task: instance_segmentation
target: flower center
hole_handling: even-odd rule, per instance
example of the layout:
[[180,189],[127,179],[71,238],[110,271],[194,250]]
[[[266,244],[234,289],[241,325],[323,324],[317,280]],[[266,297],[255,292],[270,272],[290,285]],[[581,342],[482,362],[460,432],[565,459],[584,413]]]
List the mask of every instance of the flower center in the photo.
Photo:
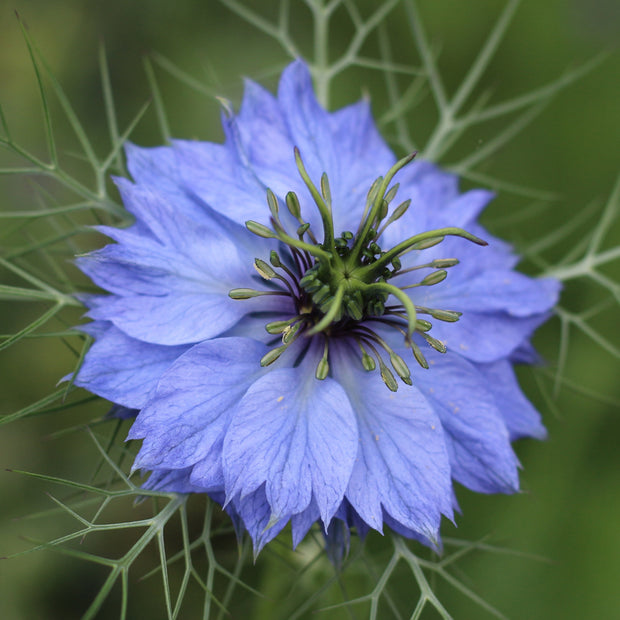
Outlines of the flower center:
[[[284,295],[292,298],[296,312],[294,316],[265,324],[268,333],[281,335],[282,344],[268,352],[260,361],[263,366],[272,363],[299,337],[323,336],[324,352],[315,374],[319,380],[329,375],[329,343],[334,338],[350,338],[358,345],[363,367],[370,372],[379,366],[382,379],[390,390],[396,391],[398,386],[393,373],[383,359],[388,356],[391,367],[404,383],[411,385],[411,373],[406,363],[372,327],[384,326],[399,332],[418,363],[426,369],[429,365],[413,336],[417,333],[435,350],[445,353],[445,345],[428,334],[432,326],[429,320],[419,318],[420,313],[436,320],[451,322],[459,320],[460,312],[414,305],[406,290],[416,287],[437,285],[447,277],[447,269],[459,263],[455,258],[438,259],[403,269],[400,257],[413,250],[422,250],[441,243],[446,236],[459,236],[480,245],[487,245],[485,241],[459,228],[450,227],[428,231],[415,235],[384,251],[381,246],[381,236],[387,227],[405,214],[411,203],[410,198],[390,209],[400,184],[389,185],[397,172],[413,160],[415,153],[400,160],[382,177],[377,178],[369,189],[363,214],[356,233],[345,231],[336,238],[334,230],[331,193],[327,174],[322,175],[319,190],[309,177],[297,148],[295,158],[300,175],[311,194],[321,217],[323,240],[319,243],[309,223],[304,220],[297,195],[290,191],[285,198],[287,210],[299,224],[293,237],[280,219],[280,203],[271,190],[267,190],[271,228],[254,221],[246,221],[247,229],[260,237],[277,239],[284,248],[281,256],[273,249],[268,262],[256,257],[254,265],[261,277],[268,282],[269,290],[233,289],[228,293],[232,299],[245,299],[266,295]],[[416,283],[398,286],[391,281],[399,276],[421,269],[433,270]],[[397,301],[390,303],[390,295]]]

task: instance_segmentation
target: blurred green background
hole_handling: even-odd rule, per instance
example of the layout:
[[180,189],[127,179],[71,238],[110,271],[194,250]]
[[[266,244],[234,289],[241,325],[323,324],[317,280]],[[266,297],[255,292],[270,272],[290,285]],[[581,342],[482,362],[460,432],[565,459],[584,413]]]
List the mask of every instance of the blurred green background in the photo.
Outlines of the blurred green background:
[[[516,448],[524,467],[520,496],[481,496],[457,489],[463,513],[456,528],[446,523],[444,535],[475,540],[541,556],[548,561],[478,551],[458,562],[459,578],[510,618],[620,618],[620,573],[619,360],[577,330],[571,328],[567,362],[557,394],[552,391],[560,340],[560,323],[554,318],[534,339],[547,365],[520,373],[524,390],[545,416],[550,440],[521,442]],[[0,5],[0,100],[15,140],[42,157],[46,154],[40,101],[33,69],[14,10],[18,10],[35,42],[67,94],[101,156],[109,149],[98,61],[100,46],[104,44],[121,127],[126,126],[151,94],[143,63],[149,57],[161,90],[173,137],[221,140],[218,104],[207,93],[214,92],[238,103],[242,90],[241,76],[253,76],[273,89],[277,74],[289,59],[279,45],[226,9],[225,2],[188,0],[164,1],[1,0]],[[612,52],[597,68],[559,94],[517,137],[478,169],[485,174],[559,195],[551,203],[501,192],[485,214],[487,226],[525,252],[588,209],[580,226],[541,254],[552,265],[594,230],[620,171],[620,4],[611,0],[524,0],[479,89],[498,102],[538,87],[605,50]],[[105,575],[84,562],[42,552],[0,563],[0,617],[8,620],[80,617]],[[106,411],[105,403],[93,404],[3,427],[0,436],[0,464],[8,467],[82,480],[95,463],[94,446],[83,432],[51,439],[50,433],[84,423]],[[457,86],[505,3],[498,0],[419,0],[421,14],[449,93]],[[0,353],[2,413],[15,411],[53,391],[59,378],[71,370],[75,357],[59,339],[30,339]],[[60,533],[51,519],[28,521],[15,518],[52,507],[45,483],[4,471],[0,475],[0,555],[26,548],[19,535],[46,540]],[[255,567],[246,568],[242,577],[271,597],[263,601],[247,594],[234,602],[233,617],[274,618],[285,612],[277,565],[267,551]],[[333,108],[370,94],[377,117],[387,110],[388,100],[382,74],[367,68],[347,71],[334,83]],[[54,184],[21,178],[0,178],[1,210],[32,209],[42,188],[55,193]],[[562,305],[575,313],[608,301],[611,295],[588,278],[567,282]],[[398,7],[386,22],[395,61],[420,64],[403,14]],[[135,585],[130,617],[164,618],[158,578]],[[492,139],[499,126],[491,122],[468,131],[440,163],[452,164]],[[14,333],[42,312],[35,304],[0,303],[0,332]],[[412,137],[422,145],[437,120],[429,95],[405,117]],[[78,158],[71,159],[77,144],[56,103],[51,104],[58,143],[75,175],[87,175]],[[439,585],[438,596],[457,618],[492,618],[446,584]],[[610,304],[590,322],[613,347],[619,347],[618,304]],[[9,223],[0,220],[2,254],[48,234],[43,224],[7,235]],[[138,144],[155,145],[163,140],[152,106],[131,137]],[[310,51],[312,39],[303,2],[292,2],[298,20],[292,30],[302,50]],[[182,83],[165,68],[168,60],[202,85],[205,95]],[[334,54],[343,49],[352,32],[344,18],[336,22]],[[394,597],[415,602],[411,580],[392,583]],[[618,247],[620,229],[617,220],[610,225],[601,249]],[[80,251],[100,244],[103,239],[90,233],[75,240]],[[380,557],[388,542],[373,534],[368,544]],[[618,260],[601,271],[606,277],[620,282]],[[524,262],[523,270],[540,274],[541,264],[536,257]],[[260,2],[261,13],[273,18],[277,3]],[[377,2],[355,0],[366,15]],[[387,125],[384,133],[398,148],[394,127]],[[20,163],[0,152],[0,166]],[[110,606],[100,617],[117,618],[117,607]],[[78,321],[78,312],[64,316],[69,325]],[[182,618],[199,617],[199,611],[186,610]],[[318,617],[348,617],[344,610]],[[376,44],[370,43],[367,55],[377,54]],[[363,607],[357,607],[357,617],[368,617]],[[54,194],[62,205],[63,191]]]

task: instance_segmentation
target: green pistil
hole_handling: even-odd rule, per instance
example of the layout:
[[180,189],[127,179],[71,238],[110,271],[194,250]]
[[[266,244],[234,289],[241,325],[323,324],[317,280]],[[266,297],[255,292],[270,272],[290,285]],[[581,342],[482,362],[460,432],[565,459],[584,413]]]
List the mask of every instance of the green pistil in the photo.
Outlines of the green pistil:
[[[461,237],[479,245],[484,246],[488,245],[487,242],[468,232],[460,228],[452,227],[445,228],[428,231],[414,236],[398,244],[393,248],[386,252],[376,261],[367,267],[363,267],[356,271],[356,275],[361,278],[370,278],[377,277],[383,269],[389,265],[393,259],[398,257],[412,250],[417,250],[426,249],[441,242],[445,236],[456,236]],[[425,245],[430,241],[432,245]]]
[[406,310],[408,330],[407,335],[411,338],[416,328],[417,312],[415,306],[407,294],[395,286],[385,283],[377,282],[367,286],[369,287],[367,289],[383,291],[394,295],[401,303]]
[[349,265],[355,265],[359,259],[363,246],[369,231],[372,228],[385,200],[385,195],[389,184],[398,171],[412,161],[417,153],[412,153],[397,162],[388,172],[384,178],[380,181],[372,207],[365,220],[352,250]]
[[331,194],[326,174],[323,174],[321,181],[321,186],[323,190],[323,195],[321,195],[311,180],[306,170],[300,155],[299,149],[295,146],[294,151],[296,164],[301,177],[311,194],[319,211],[323,223],[324,235],[323,246],[327,248],[335,253],[333,225],[333,221],[331,211]]
[[[412,385],[411,372],[406,362],[368,325],[376,322],[399,333],[421,367],[428,368],[428,362],[413,337],[415,332],[432,348],[442,353],[446,351],[445,345],[427,333],[432,329],[432,322],[418,317],[422,314],[439,321],[452,322],[459,320],[460,312],[416,306],[406,291],[416,287],[438,285],[448,276],[448,269],[458,264],[457,258],[439,259],[402,269],[401,257],[414,250],[419,251],[441,243],[446,236],[457,236],[480,245],[487,245],[484,241],[460,228],[448,227],[417,234],[385,251],[381,247],[379,240],[386,228],[403,216],[412,204],[408,199],[392,209],[390,205],[399,191],[399,183],[389,186],[395,175],[414,158],[415,153],[400,160],[382,177],[377,178],[369,189],[363,214],[357,232],[344,231],[337,237],[334,232],[331,191],[327,175],[323,173],[318,187],[312,182],[297,147],[294,154],[299,173],[317,208],[322,222],[323,240],[319,243],[311,226],[303,216],[299,199],[295,193],[287,192],[284,202],[297,227],[293,236],[280,218],[280,202],[271,190],[267,190],[267,202],[270,213],[270,227],[251,220],[245,223],[248,230],[261,237],[276,240],[285,247],[282,260],[275,250],[270,251],[269,263],[257,257],[253,265],[262,278],[270,282],[270,290],[262,291],[246,288],[233,289],[228,293],[232,299],[247,299],[268,295],[288,296],[296,309],[293,316],[267,323],[265,327],[269,334],[281,336],[281,344],[268,352],[261,360],[262,367],[273,363],[300,337],[314,337],[321,334],[324,339],[323,353],[314,374],[321,381],[331,374],[329,356],[331,339],[342,338],[353,339],[359,347],[362,368],[373,372],[378,366],[383,381],[390,390],[397,391],[398,385],[394,373],[407,385]],[[414,272],[421,269],[433,270],[415,283],[398,286],[389,281],[401,275]],[[392,371],[379,353],[381,349],[388,355]],[[397,305],[386,305],[390,296],[397,300]]]

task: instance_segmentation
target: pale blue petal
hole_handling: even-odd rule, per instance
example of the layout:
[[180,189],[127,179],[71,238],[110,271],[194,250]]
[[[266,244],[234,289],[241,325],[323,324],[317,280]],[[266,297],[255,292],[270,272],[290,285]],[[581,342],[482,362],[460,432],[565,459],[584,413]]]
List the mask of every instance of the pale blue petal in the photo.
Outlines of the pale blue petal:
[[[171,148],[165,146],[160,149],[130,149],[129,154],[129,167],[133,177],[141,184],[151,187],[161,187],[172,192],[176,191],[197,197],[212,209],[242,226],[247,219],[256,219],[256,214],[264,212],[266,204],[264,192],[257,192],[257,184],[248,184],[239,174],[238,159],[228,146],[206,142],[175,140]],[[183,213],[190,214],[199,222],[199,202],[192,203],[183,202]],[[155,161],[160,155],[164,155],[163,166]]]
[[225,439],[223,459],[228,497],[245,496],[266,482],[266,495],[275,516],[298,513],[309,507],[313,493],[324,523],[329,521],[341,502],[348,482],[357,448],[357,430],[354,413],[341,386],[332,379],[315,380],[307,358],[300,367],[274,370],[257,380],[249,389],[236,409]]
[[146,489],[155,491],[168,492],[172,492],[184,494],[191,493],[203,493],[205,489],[192,484],[189,478],[190,468],[183,469],[159,469],[153,470],[148,479],[142,486]]
[[438,540],[441,514],[451,515],[451,486],[448,454],[439,419],[427,401],[417,388],[403,385],[395,393],[388,390],[381,380],[377,371],[368,373],[357,369],[348,357],[346,349],[342,347],[334,364],[335,377],[344,387],[357,415],[359,430],[359,450],[346,495],[350,503],[368,525],[381,532],[383,523],[383,509],[404,526],[417,532],[431,540]]
[[326,172],[330,178],[335,177],[331,172],[337,170],[335,162],[337,155],[342,152],[341,148],[336,149],[332,132],[330,126],[328,113],[320,106],[314,94],[311,77],[307,65],[298,59],[289,65],[283,72],[278,86],[278,99],[292,143],[299,148],[305,167],[314,183],[318,186],[322,173]]
[[327,530],[324,534],[325,542],[325,550],[327,556],[337,570],[341,570],[344,562],[350,550],[350,529],[347,523],[339,519],[332,519]]
[[265,545],[276,537],[286,525],[291,515],[285,515],[278,519],[274,519],[273,511],[266,497],[265,488],[263,485],[241,499],[237,498],[232,503],[234,510],[240,517],[254,544],[254,556],[256,557]]
[[90,348],[74,381],[76,385],[83,387],[106,399],[133,409],[141,408],[162,375],[178,357],[188,350],[188,346],[168,346],[154,345],[131,338],[108,322],[96,322],[88,325],[80,326],[80,330],[95,336],[95,341]]
[[427,295],[434,307],[447,308],[463,312],[479,312],[484,313],[503,312],[515,317],[526,317],[547,312],[557,303],[561,286],[557,280],[549,279],[534,279],[514,271],[500,270],[486,270],[476,277],[465,280],[449,277],[439,285],[432,288]]
[[309,506],[300,513],[296,514],[291,517],[291,526],[292,532],[293,548],[296,548],[306,535],[312,526],[319,520],[320,516],[319,510],[315,500],[313,498]]
[[[438,227],[435,214],[440,213],[445,206],[458,197],[458,179],[455,175],[442,171],[432,164],[425,161],[415,160],[400,171],[393,181],[401,184],[393,206],[411,198],[411,205],[404,215],[386,229],[382,237],[384,247],[391,247],[414,235]],[[386,173],[382,170],[380,174]]]
[[208,447],[208,452],[197,462],[193,466],[190,479],[193,483],[204,488],[209,491],[216,489],[224,491],[225,485],[222,460],[222,456],[224,432]]
[[[517,318],[504,313],[486,314],[475,312],[467,312],[455,323],[447,323],[439,321],[433,321],[433,327],[430,335],[443,342],[449,349],[474,362],[489,363],[508,357],[528,338],[532,335],[535,329],[549,318],[549,314],[545,313],[524,318]],[[451,310],[455,308],[443,308]]]
[[337,170],[328,170],[333,206],[334,227],[337,235],[344,230],[356,231],[362,215],[368,191],[372,183],[377,177],[386,173],[395,162],[395,157],[378,132],[374,123],[369,103],[364,100],[353,105],[348,106],[330,115],[328,119],[334,145],[338,148],[338,156],[333,165],[337,166]]
[[[215,443],[222,438],[228,425],[232,408],[236,405],[253,381],[266,372],[258,363],[267,350],[263,344],[245,338],[222,338],[197,344],[177,360],[162,377],[153,396],[138,416],[129,434],[130,439],[144,438],[144,442],[134,464],[134,468],[162,468],[179,469],[193,465],[206,458]],[[194,478],[193,483],[208,486],[201,481]]]
[[485,386],[485,377],[480,374],[473,365],[461,357],[449,352],[444,355],[430,350],[427,354],[430,370],[425,370],[419,380],[422,390],[439,417],[446,438],[450,459],[452,478],[472,490],[485,493],[511,493],[519,490],[518,461],[511,447],[509,433],[493,396]]
[[494,397],[498,408],[509,431],[511,440],[527,437],[533,437],[537,439],[545,439],[548,433],[542,423],[540,415],[524,395],[519,386],[511,363],[505,359],[491,364],[478,364],[477,368],[484,378],[486,383]]

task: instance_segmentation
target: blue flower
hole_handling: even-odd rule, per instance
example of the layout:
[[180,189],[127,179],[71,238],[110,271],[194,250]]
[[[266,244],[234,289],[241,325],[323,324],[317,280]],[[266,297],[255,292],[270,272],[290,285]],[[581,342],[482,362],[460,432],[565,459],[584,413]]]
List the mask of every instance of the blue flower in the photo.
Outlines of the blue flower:
[[397,160],[378,133],[365,100],[330,114],[316,102],[307,66],[297,60],[284,71],[276,97],[248,80],[240,113],[224,115],[225,144],[183,141],[156,148],[126,147],[132,181],[117,178],[118,190],[136,222],[127,229],[100,227],[115,243],[78,259],[78,266],[107,293],[86,298],[91,323],[81,328],[95,338],[75,382],[124,408],[139,410],[128,438],[144,440],[133,467],[152,472],[146,486],[169,491],[206,493],[224,505],[238,527],[247,529],[258,551],[290,522],[295,546],[319,520],[332,547],[345,543],[351,526],[361,533],[388,528],[437,547],[441,517],[453,518],[455,481],[482,494],[517,492],[519,464],[510,442],[521,437],[545,437],[539,415],[519,390],[512,363],[536,360],[529,339],[557,301],[559,285],[555,280],[535,280],[513,271],[518,258],[505,243],[491,237],[476,220],[493,195],[481,189],[459,194],[457,178],[424,161]]

